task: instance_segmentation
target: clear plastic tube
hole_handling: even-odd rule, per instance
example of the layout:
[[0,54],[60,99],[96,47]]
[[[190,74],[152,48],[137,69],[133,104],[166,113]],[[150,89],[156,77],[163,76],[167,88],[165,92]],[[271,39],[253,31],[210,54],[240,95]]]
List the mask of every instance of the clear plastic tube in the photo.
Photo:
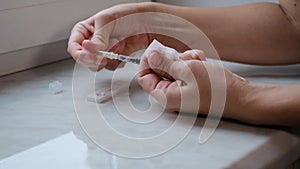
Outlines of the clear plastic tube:
[[[153,40],[152,42],[145,51],[143,55],[148,56],[149,56],[151,52],[156,51],[160,53],[165,55],[168,58],[172,60],[179,60],[179,53],[175,49],[168,47],[165,46],[156,40]],[[116,59],[121,61],[135,63],[135,64],[139,64],[141,59],[140,57],[132,57],[118,54],[111,52],[102,51],[98,51],[98,54],[107,58],[112,59]]]
[[138,64],[140,63],[140,58],[133,57],[122,55],[117,54],[112,52],[100,51],[98,51],[99,54],[107,58],[112,59],[116,59],[121,61],[133,63]]

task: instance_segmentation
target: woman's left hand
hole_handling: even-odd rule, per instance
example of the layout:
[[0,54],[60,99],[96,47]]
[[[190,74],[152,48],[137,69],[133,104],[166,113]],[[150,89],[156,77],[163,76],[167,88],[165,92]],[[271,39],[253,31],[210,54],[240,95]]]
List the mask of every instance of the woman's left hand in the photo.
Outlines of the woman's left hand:
[[[182,105],[182,95],[187,95],[188,100],[184,100],[184,103],[189,104],[193,103],[194,98],[200,98],[200,103],[197,103],[198,107],[198,113],[207,114],[209,111],[211,103],[211,87],[210,80],[213,79],[212,83],[222,83],[226,84],[226,99],[225,108],[223,116],[241,120],[249,120],[245,113],[242,118],[234,112],[239,112],[243,105],[244,101],[243,99],[247,96],[248,83],[245,79],[240,77],[224,68],[211,62],[206,61],[202,51],[198,50],[190,50],[180,55],[181,61],[173,61],[158,52],[153,52],[148,56],[143,56],[140,65],[140,72],[138,76],[138,81],[145,91],[149,93],[157,100],[168,110],[186,112],[195,111],[190,109],[191,105]],[[207,68],[216,74],[221,73],[226,74],[224,79],[210,78],[207,72]]]

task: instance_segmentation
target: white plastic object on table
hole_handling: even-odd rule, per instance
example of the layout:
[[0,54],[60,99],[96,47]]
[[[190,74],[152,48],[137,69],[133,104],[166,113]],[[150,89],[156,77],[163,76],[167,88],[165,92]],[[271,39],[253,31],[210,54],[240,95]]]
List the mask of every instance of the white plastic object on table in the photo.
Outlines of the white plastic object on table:
[[50,83],[49,83],[48,87],[49,91],[53,93],[53,94],[57,94],[62,92],[63,90],[63,84],[59,81],[55,81]]
[[113,85],[109,85],[102,88],[88,95],[87,100],[90,101],[98,103],[102,103],[110,99],[115,95],[121,92],[125,89],[125,85],[124,84],[120,82],[115,82],[117,83]]

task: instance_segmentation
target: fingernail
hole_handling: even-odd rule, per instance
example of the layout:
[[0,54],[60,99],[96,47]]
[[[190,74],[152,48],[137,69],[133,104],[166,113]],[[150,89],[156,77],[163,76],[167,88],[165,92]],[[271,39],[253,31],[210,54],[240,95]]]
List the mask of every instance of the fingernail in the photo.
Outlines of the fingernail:
[[160,56],[155,52],[153,53],[151,53],[150,57],[150,61],[154,66],[158,66],[161,65],[162,61],[163,61],[161,57],[162,56]]

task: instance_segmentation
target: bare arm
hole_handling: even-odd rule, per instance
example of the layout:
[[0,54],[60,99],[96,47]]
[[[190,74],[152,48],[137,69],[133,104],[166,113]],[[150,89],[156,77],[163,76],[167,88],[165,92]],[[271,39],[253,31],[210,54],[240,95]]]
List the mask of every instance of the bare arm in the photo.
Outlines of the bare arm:
[[[175,6],[149,2],[132,4],[123,4],[101,11],[88,19],[77,24],[72,31],[69,41],[68,50],[75,60],[81,61],[83,57],[79,57],[83,48],[98,50],[104,50],[109,47],[113,39],[105,34],[101,29],[105,24],[117,18],[127,15],[142,12],[163,12],[179,16],[188,20],[201,29],[210,39],[216,48],[220,55],[221,59],[230,61],[254,64],[264,64],[268,65],[275,64],[285,64],[300,63],[300,7],[299,0],[280,0],[281,4],[269,3],[257,3],[239,6],[220,8],[199,8]],[[159,37],[161,42],[178,50],[183,51],[188,49],[172,39],[164,37]],[[142,41],[149,44],[152,37],[150,36],[145,38],[130,42],[124,44],[130,44],[135,47]],[[106,59],[102,59],[101,66],[113,70],[116,66],[111,67],[111,61],[107,61]],[[178,24],[175,22],[165,26],[171,31],[177,31],[171,26]],[[124,31],[128,31],[133,24],[129,22]],[[124,52],[127,48],[118,48],[117,53]],[[162,21],[148,26],[151,27],[165,22],[162,18]],[[98,62],[91,56],[89,56],[90,62]],[[101,44],[102,41],[108,44]]]
[[218,51],[223,60],[253,64],[264,64],[268,65],[273,64],[291,64],[300,62],[300,33],[298,33],[297,24],[298,20],[291,21],[291,15],[299,15],[299,12],[295,14],[292,12],[287,13],[281,5],[273,3],[255,3],[246,5],[222,8],[200,8],[182,7],[166,5],[159,5],[160,10],[164,12],[169,13],[185,18],[200,28],[210,39]]
[[[244,97],[240,96],[240,99],[243,98],[242,104],[238,105],[239,108],[234,112],[233,116],[237,119],[248,122],[256,124],[268,124],[277,125],[296,126],[300,126],[300,85],[268,85],[264,86],[260,85],[249,84],[243,89],[246,89]],[[244,106],[247,106],[247,110],[245,110]]]

